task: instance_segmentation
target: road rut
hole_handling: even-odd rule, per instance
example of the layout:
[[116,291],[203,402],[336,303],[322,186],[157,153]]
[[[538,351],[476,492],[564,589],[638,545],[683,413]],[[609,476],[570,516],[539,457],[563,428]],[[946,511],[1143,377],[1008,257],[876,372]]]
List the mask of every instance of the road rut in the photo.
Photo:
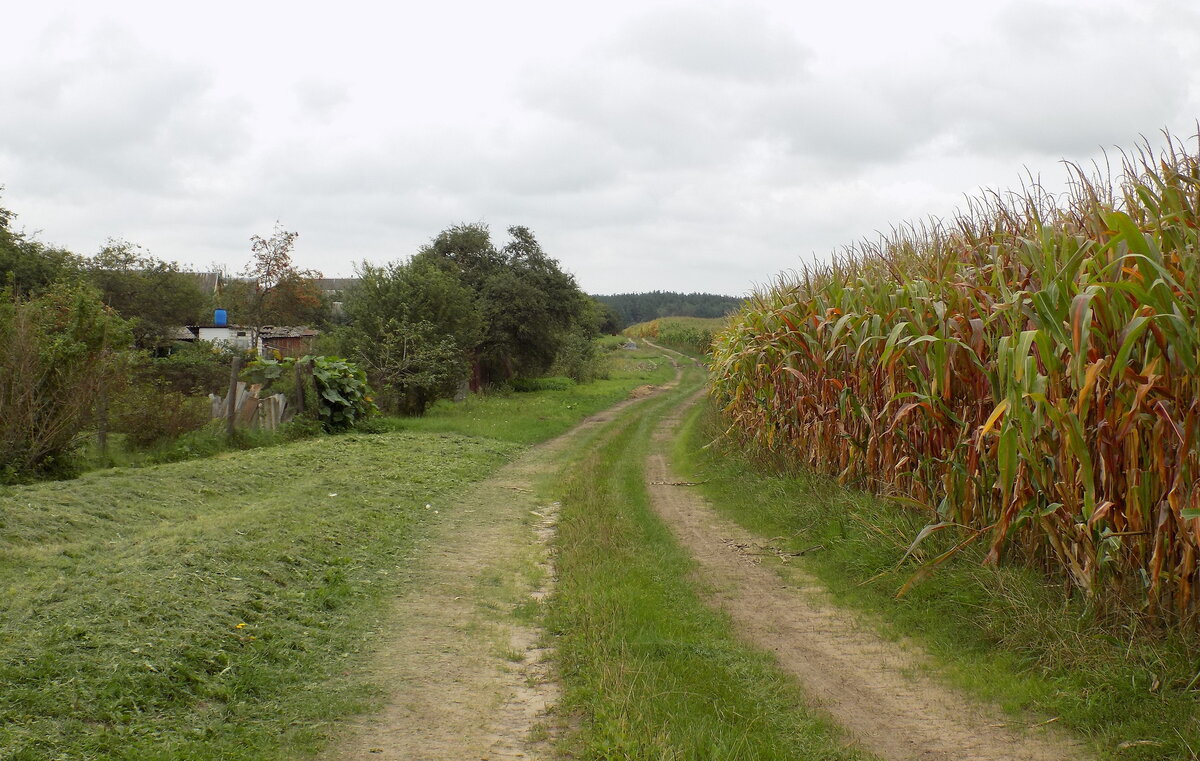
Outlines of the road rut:
[[764,541],[718,515],[695,491],[676,484],[682,480],[670,469],[669,449],[687,405],[682,405],[657,428],[646,466],[646,480],[654,508],[699,562],[701,579],[711,588],[711,602],[729,612],[740,635],[757,647],[773,652],[781,666],[798,678],[810,700],[844,728],[859,746],[889,761],[1065,761],[1086,758],[1081,746],[1050,727],[1015,727],[1011,718],[969,699],[919,672],[924,660],[914,646],[888,641],[857,623],[850,614],[831,605],[817,579],[790,565],[782,573],[762,565],[759,554],[746,551]]

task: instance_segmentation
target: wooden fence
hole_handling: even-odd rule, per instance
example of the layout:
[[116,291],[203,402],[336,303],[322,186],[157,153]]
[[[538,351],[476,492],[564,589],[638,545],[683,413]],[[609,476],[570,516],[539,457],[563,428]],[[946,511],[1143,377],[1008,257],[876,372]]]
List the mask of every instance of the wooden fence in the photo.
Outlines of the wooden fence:
[[288,421],[294,416],[295,410],[290,407],[284,394],[276,394],[260,398],[261,384],[248,384],[239,381],[233,394],[222,397],[215,394],[209,394],[213,419],[227,419],[230,413],[230,400],[232,396],[234,422],[237,427],[261,429],[272,431],[276,430],[280,424]]

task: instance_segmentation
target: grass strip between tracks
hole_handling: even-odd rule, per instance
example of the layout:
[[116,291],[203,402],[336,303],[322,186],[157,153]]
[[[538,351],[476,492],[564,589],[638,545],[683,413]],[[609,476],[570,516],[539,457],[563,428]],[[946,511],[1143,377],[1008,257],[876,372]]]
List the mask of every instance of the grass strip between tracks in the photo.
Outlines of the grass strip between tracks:
[[557,549],[557,587],[546,619],[556,644],[564,688],[563,713],[572,719],[564,750],[573,757],[589,759],[740,759],[853,759],[865,757],[842,747],[835,730],[805,710],[797,687],[773,665],[771,657],[736,641],[727,617],[707,606],[696,589],[695,563],[651,510],[644,480],[644,465],[655,424],[699,386],[701,371],[688,365],[679,388],[630,408],[586,445],[563,486]]

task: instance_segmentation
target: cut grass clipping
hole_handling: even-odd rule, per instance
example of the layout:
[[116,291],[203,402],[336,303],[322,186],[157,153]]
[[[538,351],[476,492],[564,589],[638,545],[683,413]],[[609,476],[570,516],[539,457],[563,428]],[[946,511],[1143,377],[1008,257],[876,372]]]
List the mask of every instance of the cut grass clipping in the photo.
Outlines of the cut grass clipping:
[[696,388],[699,371],[687,368],[684,384],[667,398],[655,398],[636,406],[598,436],[575,467],[562,495],[557,558],[558,580],[547,623],[555,634],[564,685],[564,709],[580,718],[566,742],[568,752],[585,759],[740,759],[856,759],[866,757],[843,748],[830,727],[806,714],[794,684],[774,667],[769,656],[737,643],[726,617],[706,606],[689,581],[695,564],[651,511],[642,472],[650,431],[667,410]]
[[423,507],[493,469],[512,455],[515,445],[460,437],[395,434],[384,436],[343,436],[134,471],[107,470],[72,481],[12,489],[3,497],[0,536],[0,684],[0,743],[10,758],[223,759],[286,757],[317,749],[329,719],[367,707],[373,697],[359,681],[343,679],[378,612],[383,591],[394,587],[429,511]]
[[922,514],[865,493],[843,488],[830,477],[801,473],[782,476],[776,468],[753,466],[740,447],[713,442],[723,431],[711,409],[704,404],[688,417],[674,454],[679,475],[702,484],[698,487],[719,511],[787,551],[805,552],[800,564],[820,577],[838,602],[877,614],[887,628],[922,642],[947,669],[951,681],[1012,711],[1028,711],[1051,717],[1093,741],[1103,758],[1144,761],[1195,760],[1200,747],[1200,647],[1193,637],[1139,628],[1136,619],[1118,628],[1099,625],[1081,602],[1067,603],[1060,588],[1032,570],[981,565],[985,547],[962,552],[898,600],[894,595],[918,570],[921,561],[951,548],[954,538],[936,534],[918,549],[916,558],[905,558],[912,538],[925,522]]
[[[471,482],[485,478],[529,442],[549,437],[642,384],[660,382],[673,374],[668,362],[645,352],[627,352],[615,358],[610,382],[447,405],[421,424],[426,431],[343,435],[153,467],[98,471],[74,480],[0,489],[0,756],[9,761],[61,758],[152,759],[289,759],[311,755],[323,746],[336,719],[376,706],[382,694],[370,686],[364,647],[385,610],[386,601],[404,583],[432,522],[452,515],[454,494]],[[474,438],[444,431],[470,431]]]

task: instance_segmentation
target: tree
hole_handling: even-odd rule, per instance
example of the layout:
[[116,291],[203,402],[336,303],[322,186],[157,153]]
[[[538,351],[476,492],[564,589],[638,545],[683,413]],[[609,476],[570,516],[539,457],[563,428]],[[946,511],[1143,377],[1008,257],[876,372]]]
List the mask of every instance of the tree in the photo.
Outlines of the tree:
[[452,270],[442,269],[428,259],[416,258],[407,263],[375,267],[364,262],[359,269],[360,283],[345,296],[344,308],[351,325],[339,331],[344,352],[364,366],[378,395],[380,406],[396,413],[421,414],[435,399],[452,394],[466,377],[469,367],[466,356],[482,337],[482,322],[473,293]]
[[483,321],[483,336],[471,351],[480,378],[486,382],[504,381],[517,375],[537,376],[551,367],[567,336],[576,331],[594,336],[595,330],[587,298],[578,287],[573,277],[560,269],[557,262],[546,254],[530,230],[522,225],[507,228],[512,240],[500,250],[494,248],[486,225],[472,224],[452,227],[441,233],[413,259],[427,261],[458,277],[473,290]]
[[79,257],[66,250],[42,244],[13,229],[12,224],[15,214],[0,206],[0,288],[9,287],[18,295],[27,296],[45,291],[55,282],[78,279],[82,267]]
[[477,293],[481,292],[487,279],[506,266],[505,258],[492,244],[488,227],[483,224],[460,224],[446,229],[420,250],[416,258],[427,258],[436,261],[445,269],[455,275],[466,285]]
[[669,316],[686,316],[712,318],[725,316],[737,310],[743,304],[743,298],[703,293],[682,293],[654,291],[643,293],[632,293],[596,296],[595,298],[613,308],[623,324],[629,325]]
[[193,276],[181,270],[177,264],[165,262],[144,254],[140,247],[122,240],[111,239],[87,264],[89,278],[99,291],[104,302],[129,322],[136,345],[142,348],[153,348],[169,341],[172,331],[179,326],[194,324],[201,319],[209,300]]
[[625,325],[620,315],[613,305],[592,297],[594,302],[597,316],[597,328],[600,333],[611,335],[617,335],[625,326]]
[[266,238],[256,235],[251,237],[251,259],[242,272],[245,280],[228,283],[222,295],[234,320],[252,330],[253,341],[256,345],[264,326],[320,323],[329,310],[315,281],[322,276],[319,271],[297,269],[292,262],[292,252],[298,232],[286,231],[277,221],[272,237]]

